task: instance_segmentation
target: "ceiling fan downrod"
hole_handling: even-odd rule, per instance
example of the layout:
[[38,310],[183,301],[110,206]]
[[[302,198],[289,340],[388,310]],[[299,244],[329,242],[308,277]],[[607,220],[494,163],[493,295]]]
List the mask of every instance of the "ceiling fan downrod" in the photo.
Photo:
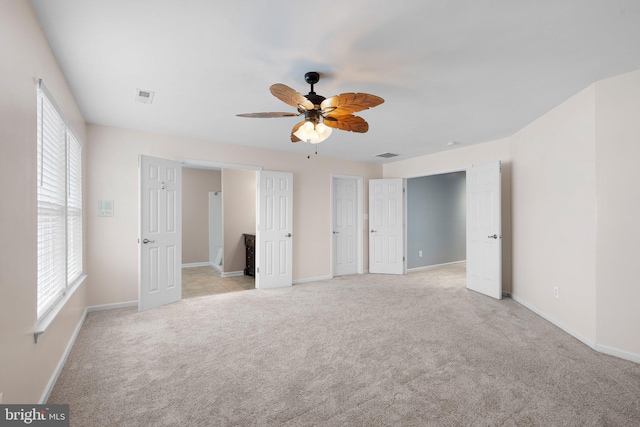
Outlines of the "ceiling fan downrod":
[[311,87],[310,93],[311,93],[315,94],[314,89],[314,85],[318,82],[320,77],[318,72],[309,72],[305,73],[305,81],[312,86]]

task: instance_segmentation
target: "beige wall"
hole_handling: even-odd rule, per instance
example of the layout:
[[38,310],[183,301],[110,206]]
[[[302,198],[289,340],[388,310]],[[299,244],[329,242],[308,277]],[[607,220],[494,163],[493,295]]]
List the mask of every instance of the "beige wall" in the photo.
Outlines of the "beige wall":
[[595,87],[596,101],[596,134],[597,225],[597,340],[599,345],[624,350],[635,355],[640,363],[640,272],[639,266],[640,218],[640,193],[638,189],[640,180],[640,71],[627,74],[596,83]]
[[502,224],[503,260],[502,266],[503,284],[503,291],[510,292],[512,281],[512,257],[511,248],[512,242],[511,219],[511,177],[512,173],[510,145],[508,139],[455,149],[434,154],[387,164],[383,168],[384,178],[408,178],[432,175],[467,169],[471,166],[500,160],[502,164],[502,197],[503,201],[502,212]]
[[[595,226],[596,222],[594,91],[592,85],[526,127],[511,138],[513,161],[513,224],[514,294],[591,342],[595,342]],[[559,287],[559,298],[554,298],[553,287]]]
[[[88,155],[88,203],[90,207],[87,220],[91,239],[88,256],[89,272],[93,279],[88,290],[90,305],[95,305],[137,300],[138,257],[137,253],[138,217],[138,154],[173,159],[182,159],[262,166],[264,170],[291,171],[294,176],[293,280],[330,276],[331,267],[330,189],[332,173],[364,177],[365,206],[367,206],[368,180],[382,176],[382,166],[319,156],[307,159],[306,155],[230,145],[194,139],[94,125],[87,125],[87,133],[91,145]],[[101,199],[114,200],[115,213],[112,218],[97,217],[97,201]],[[365,234],[365,269],[368,265],[367,250],[368,242]]]
[[[501,160],[511,167],[512,173],[503,179],[503,198],[505,185],[512,185],[512,196],[503,207],[512,217],[511,229],[502,230],[512,236],[512,293],[517,299],[598,350],[640,362],[640,290],[637,265],[638,242],[640,238],[640,198],[636,189],[640,174],[637,164],[640,154],[640,70],[591,85],[507,139],[384,165],[384,177],[411,177],[460,169],[474,163]],[[559,287],[559,299],[553,296],[553,286]]]
[[182,264],[209,262],[209,208],[208,204],[209,192],[221,191],[221,171],[201,169],[183,168],[182,174]]
[[246,256],[243,233],[256,233],[256,172],[252,170],[230,169],[225,168],[222,172],[223,200],[223,238],[224,246],[223,273],[242,272],[246,264]]
[[[326,158],[239,147],[186,138],[91,125],[85,130],[84,121],[27,0],[4,0],[0,4],[0,182],[5,183],[0,219],[0,241],[7,243],[0,250],[0,388],[4,403],[38,402],[87,306],[137,300],[137,154],[256,165],[268,169],[294,172],[294,280],[330,275],[330,174],[363,176],[366,212],[367,179],[383,176],[381,166]],[[640,202],[637,193],[640,123],[640,74],[636,72],[601,82],[577,95],[509,139],[385,165],[384,176],[417,176],[449,171],[493,160],[504,161],[503,188],[506,203],[511,202],[511,169],[513,165],[513,228],[509,208],[503,214],[503,236],[513,236],[513,292],[541,312],[554,317],[604,350],[628,354],[640,361],[640,289],[637,272]],[[85,147],[85,271],[90,275],[36,345],[33,340],[36,318],[36,99],[34,78],[42,77],[74,128]],[[97,200],[115,200],[114,217],[97,216]],[[559,278],[560,298],[555,300],[549,288],[555,274]],[[505,252],[510,256],[510,237],[505,242]],[[367,268],[367,232],[363,249]]]
[[2,0],[0,4],[0,102],[0,181],[3,185],[3,196],[0,211],[0,289],[0,390],[3,394],[3,403],[38,403],[85,309],[86,281],[76,292],[36,345],[33,336],[36,324],[36,139],[36,78],[42,78],[82,142],[86,141],[84,120],[51,51],[28,1],[16,0]]

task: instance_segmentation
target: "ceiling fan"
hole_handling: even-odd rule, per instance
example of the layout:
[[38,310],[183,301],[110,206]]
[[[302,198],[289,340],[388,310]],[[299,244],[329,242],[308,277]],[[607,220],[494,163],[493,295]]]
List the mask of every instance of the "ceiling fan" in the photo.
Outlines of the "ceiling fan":
[[320,75],[316,72],[306,72],[305,81],[311,86],[309,94],[304,95],[283,84],[275,84],[270,87],[270,91],[276,98],[297,109],[297,113],[289,112],[271,112],[238,114],[239,117],[262,118],[289,117],[304,115],[305,119],[294,126],[291,133],[291,142],[303,141],[315,144],[320,143],[330,136],[333,128],[353,132],[364,133],[368,131],[368,123],[362,118],[353,114],[360,111],[375,107],[383,103],[384,99],[374,95],[363,93],[345,93],[327,98],[314,93],[314,85],[319,82]]

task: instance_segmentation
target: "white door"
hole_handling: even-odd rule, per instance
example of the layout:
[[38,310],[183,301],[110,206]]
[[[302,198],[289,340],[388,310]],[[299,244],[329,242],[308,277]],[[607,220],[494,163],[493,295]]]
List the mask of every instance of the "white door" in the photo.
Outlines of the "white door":
[[472,167],[466,171],[467,229],[467,288],[497,299],[502,299],[501,233],[501,172],[500,161]]
[[141,155],[139,159],[139,182],[140,186],[139,201],[140,229],[139,238],[139,311],[155,308],[181,299],[181,263],[182,224],[181,220],[182,170],[180,162],[162,159]]
[[292,242],[293,174],[288,172],[257,171],[258,189],[257,195],[258,205],[256,247],[256,271],[255,280],[256,288],[263,289],[292,286]]
[[396,274],[404,274],[404,195],[403,179],[375,179],[369,181],[369,273]]
[[358,273],[358,211],[357,204],[358,200],[357,183],[357,179],[343,178],[333,178],[333,214],[332,222],[333,228],[332,232],[333,242],[333,275],[336,276],[354,274]]

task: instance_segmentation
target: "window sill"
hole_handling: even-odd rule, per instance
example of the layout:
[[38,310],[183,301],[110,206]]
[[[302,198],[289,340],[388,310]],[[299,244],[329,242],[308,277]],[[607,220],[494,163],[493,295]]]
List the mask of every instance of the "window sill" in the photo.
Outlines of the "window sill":
[[37,323],[36,328],[34,332],[34,338],[36,344],[40,336],[44,334],[50,325],[57,316],[62,310],[67,302],[73,295],[75,292],[86,279],[88,275],[81,275],[75,282],[66,292],[65,294],[52,310],[48,313]]

